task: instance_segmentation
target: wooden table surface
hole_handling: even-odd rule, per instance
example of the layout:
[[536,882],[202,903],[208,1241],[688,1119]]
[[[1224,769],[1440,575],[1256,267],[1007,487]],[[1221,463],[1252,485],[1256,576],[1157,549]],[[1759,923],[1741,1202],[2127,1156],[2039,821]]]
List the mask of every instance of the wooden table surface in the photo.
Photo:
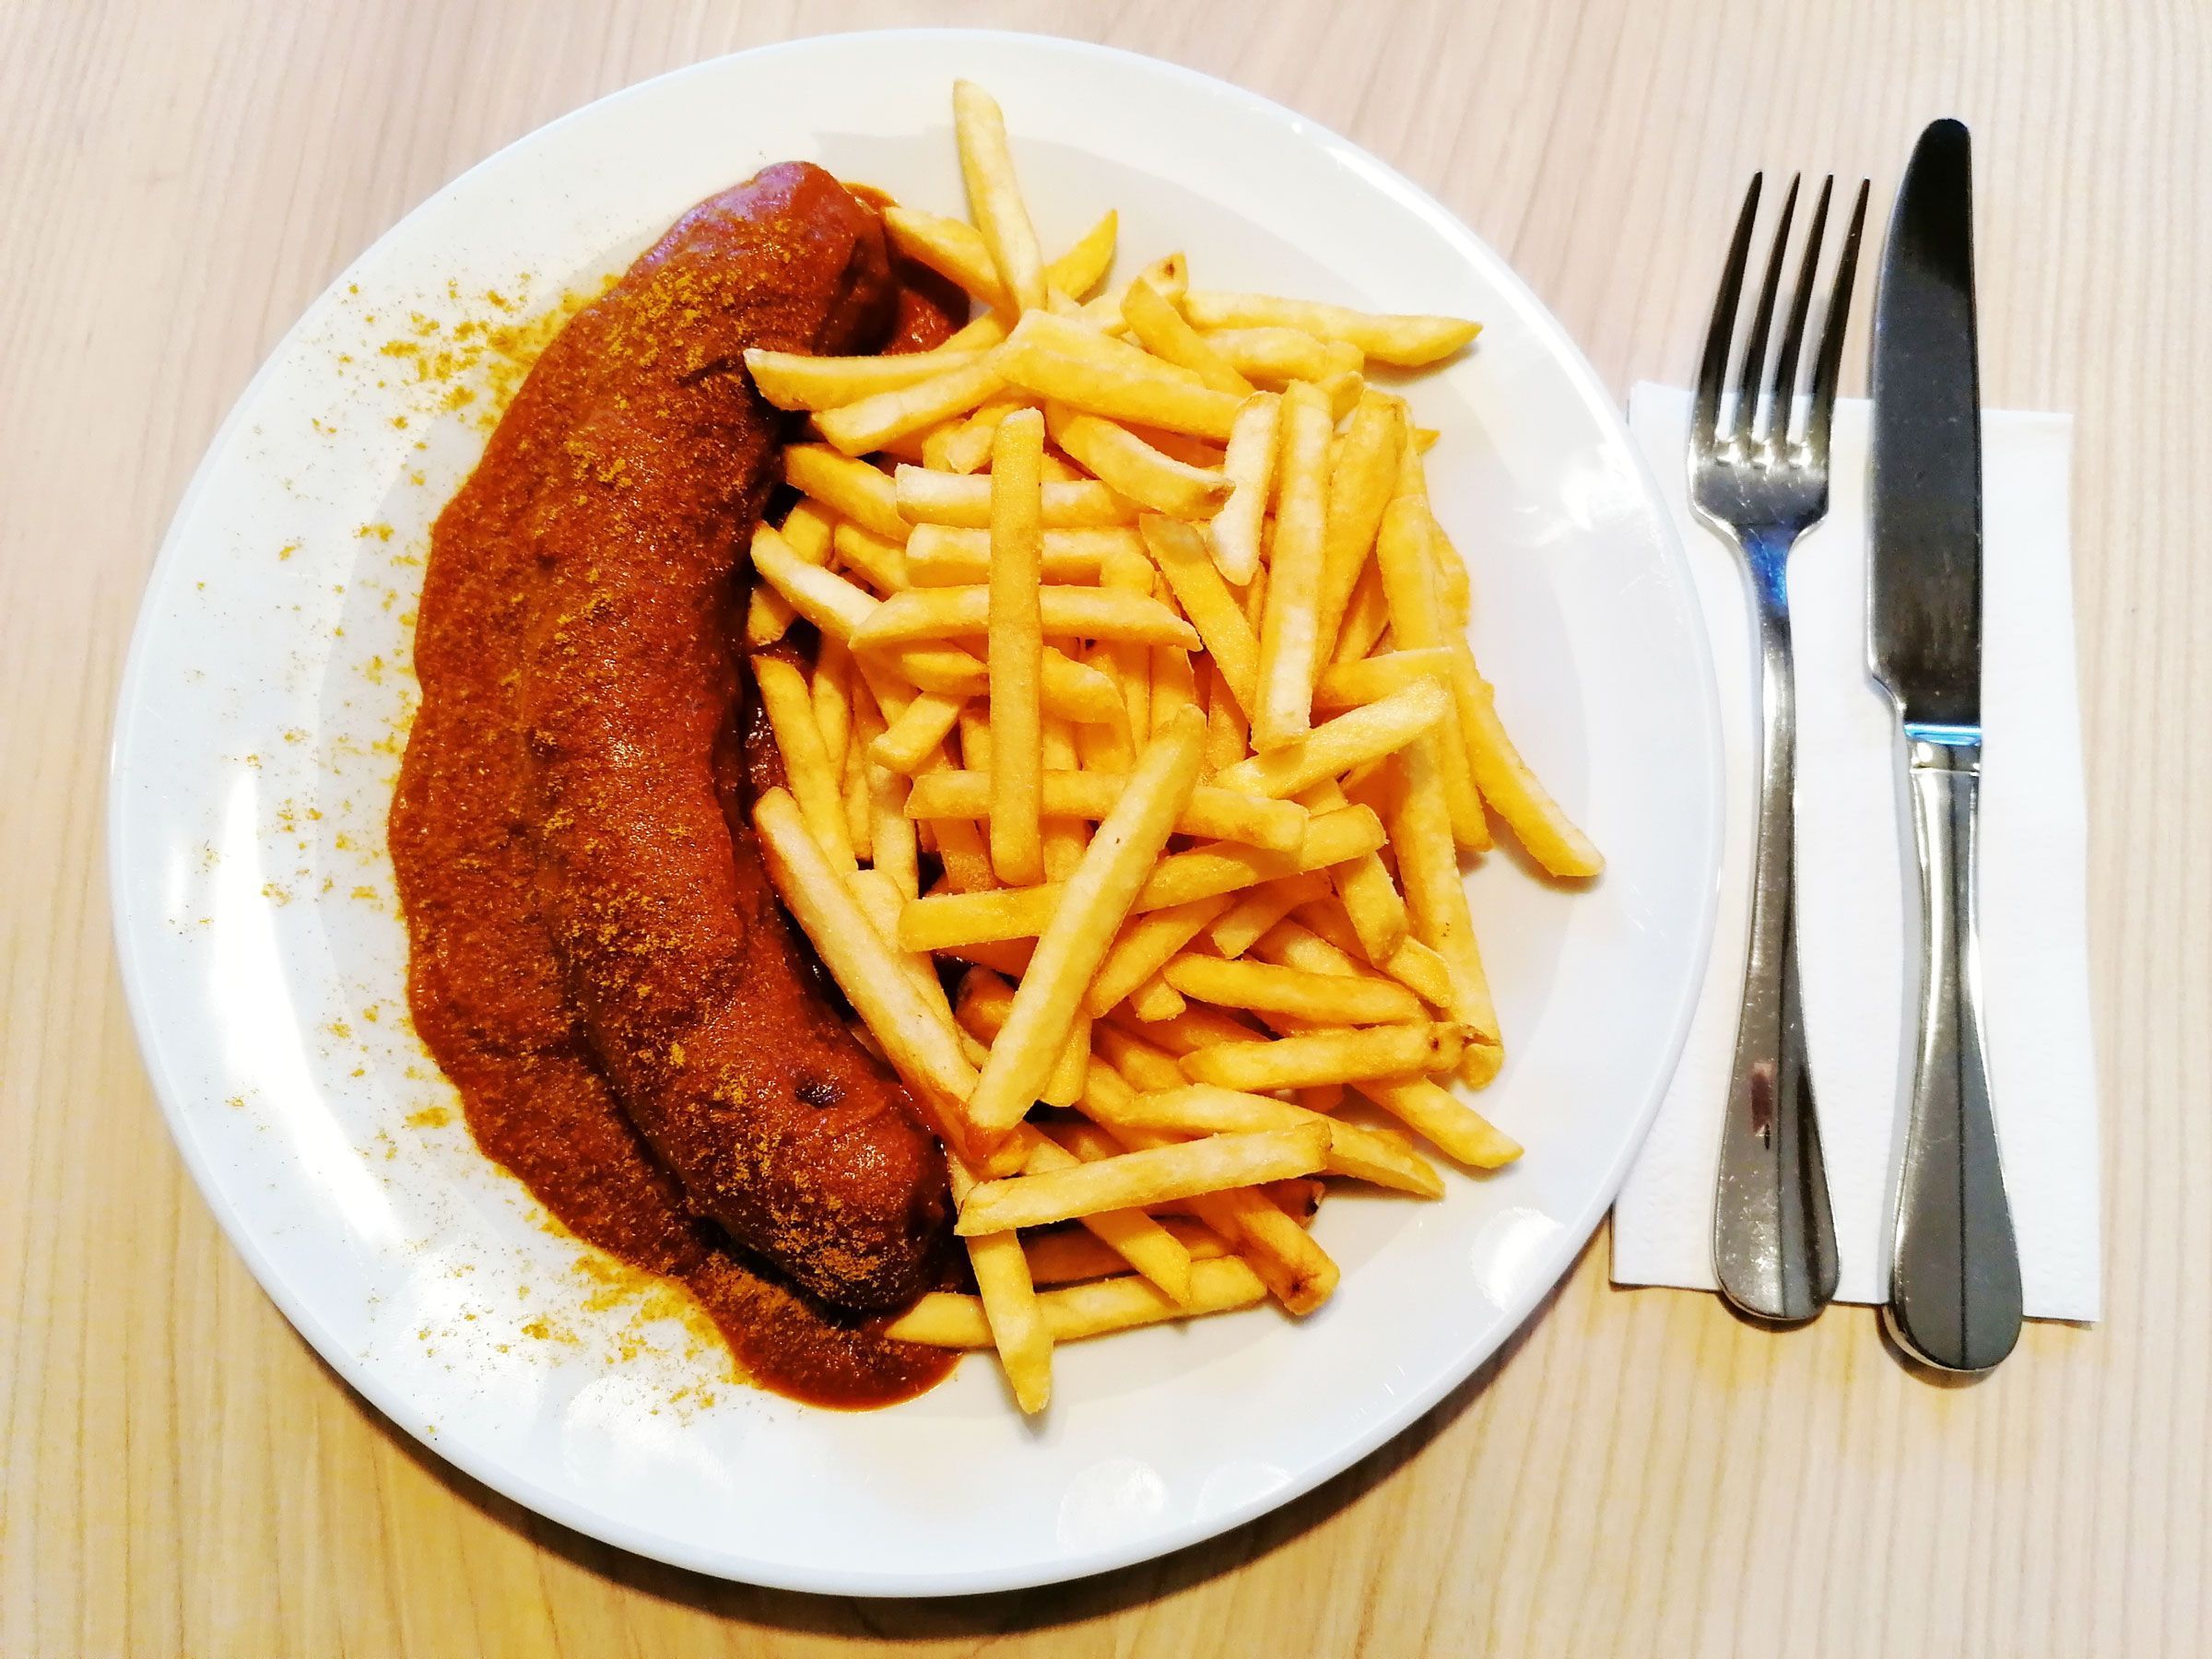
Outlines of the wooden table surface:
[[[2212,1652],[2212,425],[2198,410],[2212,350],[2212,29],[2192,1],[1506,0],[1500,4],[95,4],[16,0],[0,10],[0,1651],[9,1654],[828,1653],[888,1639],[931,1653],[2188,1653]],[[379,232],[462,168],[567,109],[672,65],[793,34],[955,19],[1076,33],[1184,62],[1270,95],[1367,145],[1446,200],[1535,285],[1614,385],[1688,375],[1721,243],[1744,179],[1758,166],[1867,171],[1887,190],[1925,118],[1961,113],[1977,135],[1985,394],[1994,404],[2077,413],[2074,530],[2092,830],[2092,971],[2105,1111],[2108,1319],[2098,1330],[2032,1326],[2013,1360],[1978,1386],[1933,1387],[1886,1353],[1870,1312],[1842,1309],[1787,1338],[1747,1329],[1707,1296],[1609,1289],[1601,1239],[1507,1351],[1395,1444],[1276,1515],[1177,1557],[1072,1586],[954,1603],[846,1603],[722,1584],[627,1557],[531,1516],[432,1460],[352,1394],[289,1329],[226,1245],[175,1156],[142,1073],[113,970],[101,863],[104,750],[124,646],[147,566],[188,472],[253,369],[313,294]]]

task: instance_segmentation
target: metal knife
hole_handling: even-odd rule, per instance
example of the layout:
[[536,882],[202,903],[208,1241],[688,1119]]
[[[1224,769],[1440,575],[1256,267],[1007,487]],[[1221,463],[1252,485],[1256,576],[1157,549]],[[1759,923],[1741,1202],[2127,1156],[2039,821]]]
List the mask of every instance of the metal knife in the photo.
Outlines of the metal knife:
[[1899,710],[1920,875],[1923,924],[1920,1015],[1907,1129],[1897,1173],[1888,1324],[1899,1343],[1923,1361],[1949,1371],[1986,1371],[2012,1351],[2022,1318],[2021,1277],[1992,1111],[1983,1016],[1975,866],[1980,762],[1983,605],[1980,416],[1972,253],[1970,136],[1964,124],[1944,119],[1921,135],[1895,204],[1875,303],[1870,479],[1869,660]]

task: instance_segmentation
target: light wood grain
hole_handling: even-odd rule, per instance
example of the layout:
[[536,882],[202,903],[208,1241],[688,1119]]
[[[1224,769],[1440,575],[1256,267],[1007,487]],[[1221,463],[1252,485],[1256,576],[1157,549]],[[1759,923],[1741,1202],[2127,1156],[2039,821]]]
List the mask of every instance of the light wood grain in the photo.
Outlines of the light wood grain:
[[[2212,349],[2212,29],[2190,1],[1510,0],[1502,4],[573,5],[15,4],[0,16],[0,1650],[9,1654],[832,1653],[888,1637],[927,1653],[1608,1653],[2188,1654],[2211,1651],[2212,1041],[2212,424],[2199,411]],[[1502,250],[1564,320],[1613,385],[1688,375],[1724,229],[1749,171],[1802,165],[1892,180],[1921,121],[1958,112],[1976,130],[1986,394],[1996,404],[2077,413],[2075,534],[2091,797],[2093,975],[2106,1106],[2109,1320],[2095,1332],[2039,1325],[1990,1382],[1940,1389],[1900,1370],[1858,1309],[1783,1339],[1747,1330],[1705,1296],[1609,1290],[1598,1246],[1500,1359],[1394,1445],[1284,1512],[1178,1558],[1072,1587],[954,1604],[848,1604],[724,1586],[627,1558],[539,1521],[429,1461],[326,1372],[253,1285],[181,1171],[141,1073],[112,969],[100,856],[106,727],[139,585],[188,472],[250,373],[315,290],[377,233],[458,170],[562,111],[665,67],[792,34],[933,19],[1064,30],[1185,62],[1277,97],[1394,160]]]

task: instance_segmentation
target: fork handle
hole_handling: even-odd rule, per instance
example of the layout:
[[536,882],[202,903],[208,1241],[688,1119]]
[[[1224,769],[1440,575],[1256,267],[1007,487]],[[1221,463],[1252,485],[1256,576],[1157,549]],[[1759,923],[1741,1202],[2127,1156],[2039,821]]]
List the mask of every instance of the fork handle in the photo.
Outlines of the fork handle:
[[1906,1134],[1899,1174],[1888,1322],[1899,1343],[1930,1364],[1955,1372],[1986,1371],[2006,1357],[2018,1338],[2023,1312],[2020,1270],[1993,1117],[1982,1015],[1976,863],[1980,745],[1931,739],[1908,733],[1908,770],[1923,904],[1921,1017]]
[[1715,1194],[1713,1256],[1717,1282],[1729,1301],[1748,1314],[1773,1321],[1800,1322],[1812,1318],[1832,1299],[1838,1280],[1838,1259],[1806,1051],[1798,982],[1794,818],[1795,727],[1793,654],[1783,570],[1786,549],[1747,547],[1759,631],[1762,696],[1760,784],[1747,954],[1741,1013],[1724,1115]]

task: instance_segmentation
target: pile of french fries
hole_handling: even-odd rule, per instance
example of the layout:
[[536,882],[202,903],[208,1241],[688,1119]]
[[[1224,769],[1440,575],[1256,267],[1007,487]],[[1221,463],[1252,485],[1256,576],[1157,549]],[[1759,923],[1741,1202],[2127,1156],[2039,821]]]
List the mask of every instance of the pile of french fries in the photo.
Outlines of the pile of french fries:
[[[1440,361],[1472,339],[1475,324],[1193,288],[1181,253],[1101,290],[1116,245],[1112,213],[1050,264],[1042,259],[994,100],[960,82],[954,112],[973,224],[895,206],[886,216],[899,248],[971,292],[979,314],[937,350],[866,359],[747,353],[758,388],[819,434],[786,450],[786,478],[803,499],[752,543],[757,582],[744,631],[790,782],[759,797],[754,819],[778,892],[945,1143],[977,1295],[929,1294],[889,1328],[910,1341],[996,1349],[1023,1411],[1045,1406],[1054,1343],[1274,1300],[1302,1315],[1330,1296],[1339,1271],[1308,1229],[1327,1176],[1436,1199],[1445,1188],[1416,1140],[1464,1166],[1495,1168],[1521,1150],[1440,1080],[1487,1084],[1503,1053],[1459,863],[1488,847],[1493,812],[1547,872],[1583,878],[1602,861],[1517,757],[1468,648],[1469,578],[1430,508],[1421,456],[1433,440],[1365,370]],[[773,648],[798,618],[820,639],[810,671]],[[1362,1100],[1395,1122],[1386,1128],[1345,1113]]]

